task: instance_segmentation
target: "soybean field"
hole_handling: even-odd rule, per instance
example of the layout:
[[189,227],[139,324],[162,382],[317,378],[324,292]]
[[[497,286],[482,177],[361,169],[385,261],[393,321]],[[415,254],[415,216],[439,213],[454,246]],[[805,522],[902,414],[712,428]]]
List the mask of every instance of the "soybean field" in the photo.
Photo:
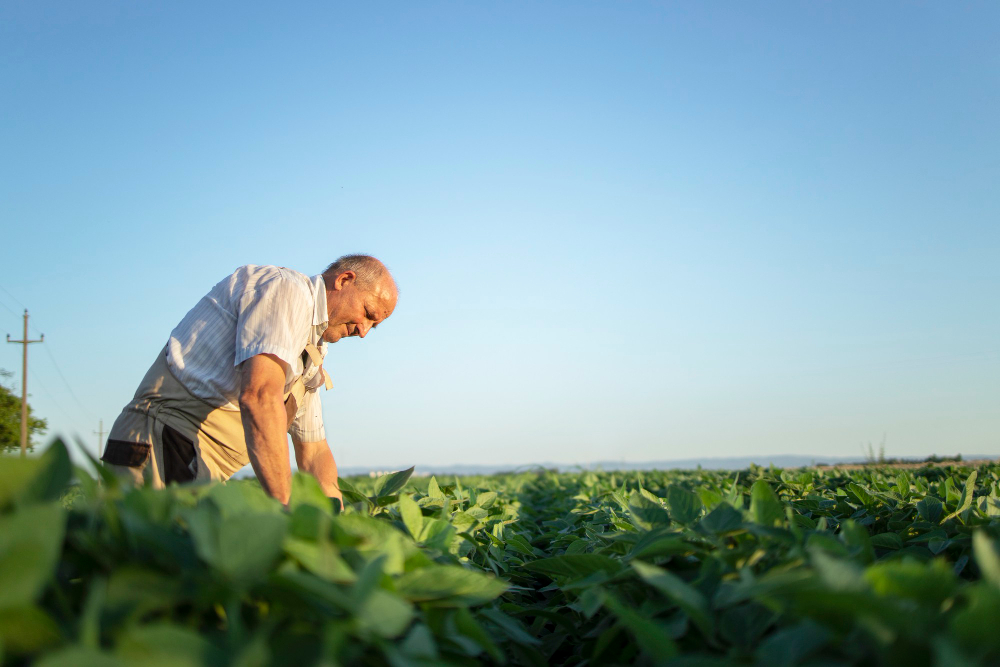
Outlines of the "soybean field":
[[407,470],[373,479],[343,479],[344,509],[326,498],[313,478],[297,475],[288,509],[266,496],[254,481],[125,491],[99,467],[100,480],[72,465],[64,444],[57,441],[36,459],[0,458],[0,664],[5,666],[256,665],[662,665],[698,667],[773,666],[968,666],[1000,663],[1000,466],[784,470],[754,467],[740,472],[686,471],[619,473],[537,471],[456,479],[416,478]]

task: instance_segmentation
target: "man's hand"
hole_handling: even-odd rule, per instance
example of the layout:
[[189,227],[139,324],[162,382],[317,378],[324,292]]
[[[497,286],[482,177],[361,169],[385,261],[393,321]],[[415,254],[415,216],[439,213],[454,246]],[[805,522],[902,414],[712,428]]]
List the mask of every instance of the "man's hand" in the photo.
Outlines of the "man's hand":
[[242,364],[242,384],[239,402],[248,453],[252,467],[265,492],[287,505],[289,501],[291,489],[291,475],[287,439],[287,418],[283,399],[285,380],[285,364],[278,357],[268,354],[252,356]]
[[337,467],[334,458],[326,440],[311,442],[301,442],[293,435],[292,439],[295,451],[297,465],[300,471],[310,474],[316,478],[327,497],[337,498],[343,507],[343,498],[339,488]]

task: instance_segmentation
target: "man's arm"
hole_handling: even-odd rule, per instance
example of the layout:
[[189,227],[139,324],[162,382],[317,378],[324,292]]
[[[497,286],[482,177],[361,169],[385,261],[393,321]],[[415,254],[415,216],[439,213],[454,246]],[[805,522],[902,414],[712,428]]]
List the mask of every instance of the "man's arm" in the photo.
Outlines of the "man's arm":
[[325,439],[317,442],[301,442],[293,435],[292,439],[297,463],[299,470],[314,476],[327,496],[340,500],[343,506],[342,494],[339,488],[337,466],[328,443]]
[[284,362],[274,355],[259,354],[242,363],[242,384],[239,402],[248,453],[252,467],[265,492],[287,505],[289,501],[291,489],[291,475],[287,441],[287,418],[283,398],[285,379]]

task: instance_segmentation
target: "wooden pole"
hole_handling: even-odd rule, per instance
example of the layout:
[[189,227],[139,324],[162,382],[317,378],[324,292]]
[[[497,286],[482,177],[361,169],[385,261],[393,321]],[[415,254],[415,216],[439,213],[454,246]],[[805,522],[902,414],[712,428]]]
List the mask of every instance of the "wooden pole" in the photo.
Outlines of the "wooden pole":
[[28,345],[32,343],[39,343],[44,341],[44,334],[42,334],[38,340],[28,340],[28,322],[29,316],[26,308],[23,317],[23,336],[22,340],[11,340],[8,333],[6,342],[11,343],[22,344],[23,348],[22,379],[22,399],[21,410],[20,441],[21,457],[26,456],[28,436],[28,419],[27,384]]

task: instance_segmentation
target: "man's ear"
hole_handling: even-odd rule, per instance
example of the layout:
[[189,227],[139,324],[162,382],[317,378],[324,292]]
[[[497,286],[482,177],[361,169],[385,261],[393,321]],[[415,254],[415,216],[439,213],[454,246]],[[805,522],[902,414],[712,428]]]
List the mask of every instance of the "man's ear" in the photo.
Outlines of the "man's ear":
[[356,279],[356,275],[355,272],[349,270],[339,274],[334,280],[333,286],[335,290],[341,290],[345,285],[354,283]]

